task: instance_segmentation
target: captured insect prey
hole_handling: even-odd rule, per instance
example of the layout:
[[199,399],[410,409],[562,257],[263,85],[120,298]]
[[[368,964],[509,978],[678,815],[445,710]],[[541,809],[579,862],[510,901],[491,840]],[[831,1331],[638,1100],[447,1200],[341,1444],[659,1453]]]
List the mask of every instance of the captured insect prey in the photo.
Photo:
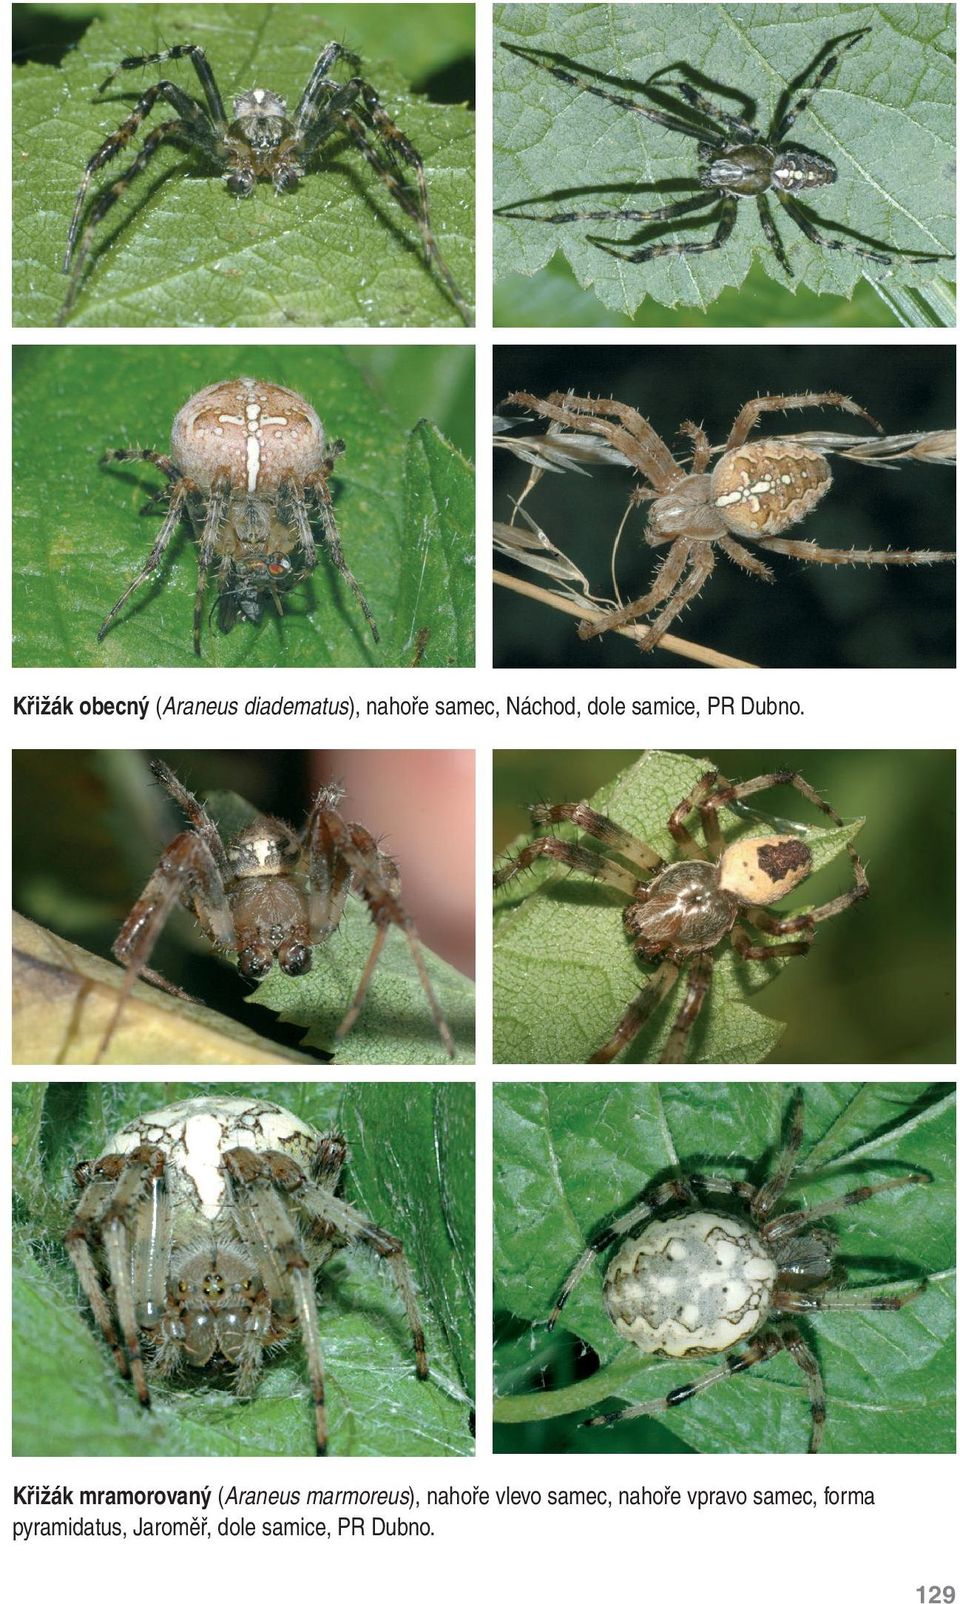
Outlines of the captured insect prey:
[[131,596],[157,572],[181,520],[188,520],[197,541],[198,574],[193,620],[194,653],[201,656],[201,630],[208,577],[215,576],[219,629],[228,633],[241,618],[257,625],[266,604],[282,615],[284,595],[307,577],[318,561],[314,522],[332,564],[352,591],[375,643],[380,636],[363,591],[348,565],[341,544],[328,481],[345,446],[344,440],[329,440],[314,408],[294,391],[249,377],[209,385],[188,400],[173,420],[170,456],[151,450],[108,450],[102,463],[141,461],[154,465],[169,481],[157,497],[168,501],[167,512],[145,564],[107,614],[96,638],[102,641]]
[[248,1399],[256,1392],[266,1357],[298,1336],[303,1349],[312,1402],[316,1453],[327,1452],[328,1430],[316,1276],[333,1256],[344,1249],[365,1247],[389,1267],[409,1329],[417,1381],[429,1376],[424,1331],[411,1271],[400,1241],[339,1196],[347,1150],[342,1136],[319,1132],[281,1106],[255,1097],[202,1095],[143,1114],[114,1134],[95,1161],[79,1162],[74,1175],[82,1194],[64,1241],[80,1285],[122,1377],[130,1381],[143,1408],[151,1407],[150,1379],[168,1380],[190,1370],[231,1371],[237,1395]]
[[815,407],[832,407],[857,416],[882,435],[881,426],[859,403],[836,391],[761,396],[742,405],[722,446],[713,446],[702,426],[686,421],[678,431],[693,445],[688,469],[638,409],[617,400],[555,391],[544,399],[519,390],[507,402],[548,421],[547,444],[561,450],[565,437],[597,436],[644,480],[631,493],[613,545],[615,551],[631,511],[649,502],[644,539],[649,546],[666,549],[649,589],[630,603],[604,605],[594,597],[577,630],[584,640],[656,615],[636,644],[649,653],[705,585],[715,567],[717,551],[752,577],[772,583],[777,575],[760,557],[770,553],[827,566],[921,567],[955,562],[955,552],[922,549],[836,548],[783,535],[812,514],[834,483],[827,453],[842,450],[842,434],[748,438],[765,415]]
[[346,819],[340,811],[344,793],[336,783],[319,789],[302,830],[274,817],[259,815],[224,839],[210,814],[162,760],[152,760],[150,770],[182,812],[189,825],[166,846],[152,875],[113,943],[113,955],[128,970],[97,1056],[102,1059],[116,1030],[135,982],[141,977],[182,996],[148,965],[168,919],[178,903],[194,915],[203,935],[218,953],[235,954],[239,973],[247,982],[261,982],[276,966],[285,976],[300,977],[324,962],[321,948],[340,927],[350,895],[365,903],[372,925],[371,946],[351,1000],[334,1033],[338,1047],[358,1020],[392,925],[401,932],[445,1055],[454,1057],[454,1040],[429,976],[417,928],[402,900],[399,868],[362,825]]
[[[820,249],[848,254],[891,270],[900,261],[920,264],[952,259],[949,254],[905,248],[898,244],[848,237],[851,231],[809,212],[805,193],[832,185],[844,176],[833,161],[804,147],[784,143],[786,136],[836,69],[842,56],[872,31],[868,27],[824,43],[794,85],[794,94],[773,117],[767,133],[703,95],[692,82],[655,76],[649,86],[659,97],[680,97],[675,109],[664,110],[643,104],[604,84],[605,75],[586,68],[562,56],[506,42],[503,48],[537,66],[576,91],[594,95],[616,107],[695,141],[700,165],[695,178],[680,179],[666,188],[699,187],[701,194],[650,208],[618,207],[535,212],[514,205],[497,208],[500,217],[558,225],[590,221],[665,225],[696,212],[708,214],[695,220],[715,229],[709,238],[626,243],[588,234],[589,244],[632,265],[668,256],[692,256],[720,250],[732,234],[741,200],[755,200],[761,227],[783,273],[795,276],[767,199],[772,194],[797,228]],[[830,229],[838,229],[844,237],[831,236]]]
[[[337,43],[327,44],[318,57],[294,113],[288,114],[286,101],[269,89],[257,88],[235,95],[229,118],[212,69],[201,46],[185,43],[151,54],[125,58],[99,87],[102,95],[121,73],[188,57],[200,82],[202,100],[165,78],[142,91],[131,113],[89,158],[74,203],[63,267],[70,280],[58,321],[62,326],[73,312],[87,261],[104,219],[165,141],[194,152],[199,166],[223,174],[228,192],[241,199],[250,195],[259,181],[271,183],[278,196],[295,188],[310,170],[328,164],[327,144],[346,141],[359,153],[394,204],[419,234],[425,264],[465,322],[470,322],[470,309],[437,245],[429,210],[423,158],[388,115],[373,87],[358,75],[341,82],[329,75],[339,62],[357,68],[360,59]],[[97,196],[85,218],[88,189],[97,174],[124,150],[159,101],[172,107],[177,116],[151,127],[129,167]]]

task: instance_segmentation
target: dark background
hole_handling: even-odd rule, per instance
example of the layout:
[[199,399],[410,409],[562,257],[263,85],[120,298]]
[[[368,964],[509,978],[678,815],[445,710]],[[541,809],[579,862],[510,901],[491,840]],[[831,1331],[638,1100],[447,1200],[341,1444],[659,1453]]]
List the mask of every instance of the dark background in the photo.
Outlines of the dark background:
[[[678,455],[687,456],[687,443],[677,446],[676,431],[686,418],[703,424],[712,443],[723,443],[740,407],[755,395],[834,390],[850,396],[875,417],[888,434],[953,427],[955,403],[955,356],[952,346],[628,346],[502,346],[494,351],[494,407],[516,388],[544,397],[554,390],[616,397],[641,411]],[[921,568],[833,567],[770,554],[777,582],[764,585],[717,553],[717,567],[671,632],[764,667],[952,667],[955,661],[955,570],[950,564]],[[809,517],[786,534],[832,548],[955,549],[954,474],[948,466],[907,462],[892,470],[829,458],[835,483]],[[614,537],[635,480],[627,468],[594,468],[590,475],[547,473],[524,504],[554,543],[582,569],[596,594],[611,596],[610,557]],[[583,643],[570,616],[494,586],[494,665],[498,667],[690,667],[686,660],[658,649],[649,656],[613,634]],[[648,589],[665,548],[649,548],[643,537],[646,508],[633,511],[621,540],[617,564],[621,594],[626,601]],[[870,434],[870,426],[841,411],[817,408],[763,418],[754,437],[818,430]],[[499,448],[494,453],[494,516],[506,522],[527,477],[527,466]],[[519,415],[518,434],[543,433],[546,425]],[[534,583],[537,573],[498,557],[498,564]]]

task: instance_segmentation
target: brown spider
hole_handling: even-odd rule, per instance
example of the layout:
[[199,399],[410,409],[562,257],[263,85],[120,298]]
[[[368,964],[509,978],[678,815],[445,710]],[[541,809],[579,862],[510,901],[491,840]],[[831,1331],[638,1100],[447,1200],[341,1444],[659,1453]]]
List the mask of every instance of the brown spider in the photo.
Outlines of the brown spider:
[[277,963],[285,975],[300,976],[311,970],[313,953],[339,927],[348,893],[363,898],[374,924],[373,943],[354,996],[337,1029],[335,1042],[340,1043],[355,1023],[392,924],[402,930],[444,1048],[453,1057],[453,1038],[427,973],[416,925],[401,902],[399,868],[362,825],[344,820],[338,809],[344,793],[338,785],[324,786],[318,793],[301,832],[279,819],[260,815],[225,843],[207,811],[163,761],[152,760],[149,767],[191,824],[166,847],[142,894],[125,921],[111,949],[128,971],[97,1057],[104,1055],[133,985],[141,975],[182,996],[147,965],[172,909],[179,903],[194,914],[206,938],[218,951],[236,953],[239,972],[246,979],[258,983]]
[[[536,824],[572,823],[627,861],[627,865],[574,842],[551,835],[535,838],[494,874],[494,888],[502,886],[543,856],[616,889],[628,898],[622,921],[639,955],[660,964],[627,1009],[609,1039],[590,1055],[590,1063],[610,1063],[632,1042],[687,968],[686,988],[659,1062],[683,1063],[690,1032],[709,990],[716,946],[727,935],[740,959],[763,962],[807,954],[816,924],[838,914],[869,893],[863,864],[852,844],[846,845],[855,876],[855,886],[807,912],[781,917],[766,910],[805,879],[814,867],[811,849],[797,834],[752,836],[727,845],[722,834],[717,811],[777,785],[789,785],[841,828],[844,822],[797,772],[780,770],[732,785],[714,771],[705,772],[668,818],[668,828],[680,850],[682,860],[668,865],[649,845],[585,803],[535,804],[529,811]],[[696,809],[700,815],[709,860],[683,821]],[[744,923],[775,938],[803,933],[802,938],[773,945],[757,943]]]
[[[618,450],[651,484],[633,491],[625,514],[644,501],[652,502],[644,536],[649,545],[670,547],[648,592],[633,602],[579,623],[578,633],[584,640],[662,609],[639,644],[649,652],[709,578],[715,564],[714,547],[752,575],[772,583],[774,572],[733,536],[756,541],[760,550],[827,564],[917,565],[956,561],[953,552],[824,548],[811,541],[779,538],[785,530],[805,519],[833,484],[831,471],[823,451],[812,442],[746,438],[762,414],[816,406],[833,406],[863,418],[881,433],[880,425],[857,403],[835,391],[758,397],[741,407],[723,447],[712,447],[702,427],[687,421],[679,431],[693,441],[693,461],[687,473],[646,418],[633,408],[611,399],[582,397],[555,391],[545,401],[523,391],[509,396],[509,401],[571,430],[598,435]],[[711,472],[707,471],[712,454],[721,453]]]
[[180,520],[188,517],[198,545],[198,571],[193,624],[194,651],[200,656],[200,633],[208,572],[216,568],[219,627],[227,634],[241,615],[256,624],[268,597],[282,615],[282,595],[306,577],[317,559],[311,516],[319,519],[331,561],[354,592],[376,643],[380,637],[366,598],[344,557],[327,480],[345,446],[342,440],[328,441],[320,418],[307,401],[289,388],[242,377],[208,386],[187,401],[173,420],[170,457],[148,449],[107,451],[102,463],[141,461],[151,463],[167,476],[169,487],[160,493],[170,504],[147,560],[106,616],[96,638],[101,642],[131,595],[157,571]]

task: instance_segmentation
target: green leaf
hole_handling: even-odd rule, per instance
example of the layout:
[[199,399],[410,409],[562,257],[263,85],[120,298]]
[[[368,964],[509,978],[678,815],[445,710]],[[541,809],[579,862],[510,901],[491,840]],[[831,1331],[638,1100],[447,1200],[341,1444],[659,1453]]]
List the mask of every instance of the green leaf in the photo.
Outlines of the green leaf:
[[[419,630],[429,627],[424,663],[473,665],[474,484],[471,466],[440,432],[447,412],[463,435],[462,383],[472,379],[472,355],[457,349],[411,349],[411,356],[393,363],[386,381],[362,349],[325,347],[106,347],[27,348],[18,354],[16,374],[14,566],[14,662],[21,666],[364,666],[413,662]],[[107,448],[137,446],[166,449],[173,417],[190,395],[209,383],[250,370],[297,390],[315,405],[330,436],[347,442],[331,482],[343,549],[380,627],[381,645],[374,644],[351,590],[341,582],[322,549],[313,575],[289,594],[283,618],[267,611],[258,626],[242,621],[226,636],[208,614],[202,623],[200,659],[193,652],[192,621],[197,572],[194,538],[185,524],[174,537],[157,577],[144,584],[99,645],[96,632],[114,601],[143,565],[160,525],[157,509],[140,516],[163,477],[145,464],[98,466]],[[407,369],[419,377],[428,367],[439,418],[408,428]],[[390,375],[400,390],[401,417],[390,406]]]
[[[709,99],[766,127],[781,97],[828,41],[859,24],[855,12],[812,21],[787,4],[727,7],[510,5],[500,8],[494,76],[496,205],[539,212],[622,207],[653,208],[696,192],[696,142],[554,78],[542,67],[501,47],[506,43],[553,53],[602,75],[607,87],[647,105],[643,85],[667,68],[666,79],[688,75]],[[954,84],[952,7],[937,4],[903,13],[861,8],[873,31],[845,54],[787,138],[836,162],[840,178],[811,208],[828,224],[907,251],[952,252]],[[628,245],[655,225],[581,222],[564,225],[497,219],[494,242],[496,271],[535,274],[562,248],[579,283],[613,311],[632,317],[646,296],[665,306],[706,309],[726,287],[741,286],[758,251],[769,276],[789,287],[804,284],[817,293],[849,296],[862,275],[875,280],[883,269],[844,252],[825,250],[803,236],[778,204],[772,210],[796,279],[785,275],[764,238],[755,205],[741,204],[732,238],[718,251],[632,264],[609,255],[587,241],[590,233]],[[918,264],[896,259],[892,273],[904,285],[943,278],[949,262]],[[707,238],[714,230],[693,218],[655,236],[659,239]]]
[[[163,145],[102,223],[71,320],[79,327],[463,326],[461,316],[424,257],[418,231],[353,145],[342,139],[324,147],[323,158],[294,192],[278,195],[265,183],[241,203],[195,152]],[[61,268],[72,206],[85,161],[123,120],[158,70],[125,72],[100,98],[96,88],[124,57],[187,41],[204,46],[226,103],[255,82],[282,95],[295,106],[320,51],[334,36],[363,55],[362,72],[423,159],[436,242],[463,294],[469,298],[473,271],[473,118],[464,107],[434,104],[410,92],[410,80],[425,66],[462,49],[464,6],[413,7],[421,36],[449,39],[447,50],[424,44],[402,57],[406,34],[394,39],[393,7],[349,7],[305,19],[301,8],[279,5],[112,5],[57,67],[29,63],[15,71],[15,321],[22,326],[50,325],[57,317],[68,284]],[[163,69],[192,95],[199,91],[190,63],[174,62]],[[98,175],[105,185],[124,171],[121,156]],[[159,111],[147,119],[147,129],[163,120]]]
[[[927,1173],[934,1184],[880,1196],[828,1218],[852,1285],[909,1284],[925,1276],[930,1283],[920,1297],[898,1312],[821,1313],[800,1320],[821,1364],[827,1393],[826,1452],[953,1452],[954,1439],[955,1090],[948,1086],[895,1083],[814,1083],[805,1087],[806,1133],[796,1177],[787,1191],[788,1207],[812,1206],[858,1186],[912,1172]],[[529,1324],[531,1368],[540,1349],[546,1364],[552,1351],[541,1330],[563,1281],[595,1229],[619,1215],[654,1181],[692,1170],[760,1182],[779,1149],[788,1095],[783,1086],[762,1083],[498,1086],[495,1091],[494,1272],[496,1308]],[[595,1351],[602,1367],[586,1381],[559,1393],[528,1391],[497,1406],[496,1417],[513,1423],[655,1399],[707,1372],[715,1361],[647,1359],[621,1340],[601,1307],[602,1259],[581,1281],[562,1311],[561,1324]],[[670,1411],[669,1430],[702,1452],[804,1452],[809,1434],[809,1403],[802,1375],[788,1356],[780,1355]],[[616,1427],[620,1451],[642,1450],[643,1420]],[[577,1431],[567,1445],[588,1452],[592,1434]]]
[[[528,876],[507,883],[497,895],[494,952],[494,1061],[500,1063],[584,1063],[605,1042],[655,966],[638,958],[622,927],[623,897],[609,888],[575,876],[543,859]],[[763,1061],[779,1039],[783,1027],[757,1013],[748,1002],[784,966],[781,960],[748,965],[726,943],[720,947],[708,998],[690,1037],[688,1061],[702,1063],[750,1063]],[[711,763],[677,754],[651,751],[590,799],[591,805],[641,837],[668,861],[677,854],[665,820]],[[624,1062],[657,1063],[679,1007],[683,988],[682,980],[620,1059]],[[858,819],[839,829],[776,820],[773,829],[801,833],[813,854],[814,873],[843,851],[864,823]],[[743,815],[722,810],[719,816],[725,835],[770,833],[770,821],[755,812],[746,830]],[[528,837],[524,837],[510,846],[510,857]],[[565,825],[555,832],[577,838]]]
[[74,1162],[99,1152],[108,1136],[132,1118],[163,1102],[213,1092],[275,1100],[320,1130],[341,1128],[351,1147],[343,1195],[401,1238],[417,1282],[432,1375],[424,1384],[415,1380],[409,1332],[390,1277],[370,1256],[354,1250],[338,1255],[320,1277],[320,1327],[326,1364],[331,1453],[343,1455],[461,1455],[473,1452],[468,1426],[472,1316],[472,1261],[462,1222],[473,1201],[472,1088],[429,1084],[351,1087],[263,1083],[181,1084],[137,1083],[16,1088],[15,1117],[14,1453],[20,1455],[310,1455],[313,1450],[309,1391],[302,1349],[296,1340],[267,1361],[255,1397],[239,1402],[227,1377],[185,1373],[174,1382],[151,1381],[153,1408],[148,1416],[138,1408],[82,1302],[61,1240],[77,1196],[70,1177]]

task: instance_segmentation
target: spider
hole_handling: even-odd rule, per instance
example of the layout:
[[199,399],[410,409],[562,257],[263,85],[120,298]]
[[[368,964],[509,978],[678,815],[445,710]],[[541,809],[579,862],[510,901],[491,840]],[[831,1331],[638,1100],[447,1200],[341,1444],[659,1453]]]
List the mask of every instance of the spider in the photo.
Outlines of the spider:
[[[864,865],[851,843],[846,846],[856,880],[852,887],[806,913],[780,915],[767,910],[813,872],[812,849],[796,834],[774,834],[746,837],[728,845],[721,832],[718,811],[779,785],[790,786],[841,828],[844,822],[799,773],[783,769],[732,785],[715,771],[705,772],[671,813],[666,824],[679,849],[680,861],[668,864],[648,844],[585,803],[536,804],[529,810],[535,824],[571,823],[617,854],[616,858],[552,834],[534,838],[494,874],[494,888],[500,887],[545,856],[626,896],[623,924],[638,954],[659,964],[622,1016],[611,1036],[590,1055],[589,1063],[609,1063],[631,1044],[686,970],[685,990],[659,1062],[683,1063],[691,1030],[710,988],[716,946],[728,935],[735,954],[747,962],[769,962],[808,953],[816,924],[838,915],[869,892]],[[708,857],[684,823],[693,812],[699,813]],[[772,936],[799,938],[771,945],[757,942],[748,927]]]
[[247,377],[211,385],[191,397],[175,416],[171,433],[171,457],[149,450],[110,450],[101,463],[144,461],[158,468],[170,483],[161,494],[170,504],[147,561],[106,616],[96,638],[101,642],[131,595],[157,571],[173,533],[186,514],[198,542],[198,571],[193,628],[194,651],[199,656],[204,595],[209,571],[216,566],[219,628],[229,633],[240,615],[257,624],[266,598],[282,613],[282,595],[306,577],[317,561],[311,514],[319,517],[331,561],[354,592],[376,643],[380,636],[363,592],[344,558],[327,481],[345,445],[342,440],[327,441],[320,417],[303,397],[286,388]]
[[106,1051],[134,982],[142,975],[178,995],[182,995],[147,965],[168,917],[178,902],[195,916],[204,935],[217,951],[235,953],[240,974],[253,983],[264,979],[276,963],[284,974],[297,978],[312,969],[313,948],[322,946],[339,926],[348,894],[364,900],[375,928],[372,946],[353,998],[335,1033],[339,1045],[356,1022],[392,924],[402,931],[446,1054],[454,1056],[453,1038],[430,981],[415,924],[402,902],[399,869],[361,824],[346,821],[338,810],[344,794],[338,785],[321,787],[300,833],[280,819],[260,815],[225,842],[209,814],[163,761],[154,759],[149,768],[191,825],[171,841],[112,945],[113,954],[128,971],[97,1058]]
[[186,1366],[234,1371],[237,1394],[247,1398],[255,1391],[265,1353],[286,1343],[299,1330],[307,1362],[314,1412],[316,1453],[327,1452],[327,1426],[315,1283],[317,1272],[342,1248],[363,1244],[390,1265],[412,1334],[418,1380],[429,1376],[424,1333],[410,1271],[401,1242],[337,1196],[347,1152],[342,1136],[319,1133],[279,1105],[253,1098],[201,1096],[142,1115],[115,1134],[95,1161],[78,1163],[74,1174],[82,1194],[64,1242],[82,1289],[122,1377],[131,1380],[143,1408],[152,1404],[146,1369],[166,1380]]
[[[702,427],[686,421],[680,431],[693,441],[693,460],[687,473],[646,418],[633,408],[612,399],[581,397],[556,391],[545,400],[520,391],[507,400],[568,429],[598,435],[620,451],[651,484],[633,491],[626,512],[645,501],[652,502],[644,535],[648,545],[670,547],[648,592],[633,602],[580,622],[577,633],[585,640],[662,608],[638,645],[649,652],[706,582],[715,567],[714,547],[736,565],[764,581],[774,582],[772,570],[733,536],[756,541],[760,550],[830,565],[868,564],[913,566],[955,561],[955,553],[921,550],[840,549],[821,547],[813,541],[780,538],[784,531],[805,519],[832,486],[832,475],[824,453],[811,442],[747,438],[762,414],[816,406],[833,406],[863,418],[882,434],[880,426],[859,404],[836,392],[757,397],[743,405],[722,448],[712,447]],[[721,453],[712,471],[706,471],[716,450]]]
[[[258,181],[270,181],[278,194],[295,188],[310,167],[325,158],[324,146],[332,139],[345,137],[356,147],[406,217],[418,226],[427,267],[435,273],[466,324],[470,322],[469,308],[437,246],[429,214],[426,180],[421,156],[386,113],[375,90],[357,75],[342,84],[329,75],[339,61],[359,67],[361,58],[334,42],[321,51],[292,118],[288,114],[286,101],[268,89],[256,88],[236,95],[229,120],[211,67],[201,46],[180,43],[160,52],[123,59],[98,88],[101,96],[121,72],[189,57],[203,90],[203,102],[165,78],[144,90],[131,113],[87,161],[73,208],[63,269],[71,278],[57,323],[64,324],[72,313],[86,261],[100,223],[165,140],[187,146],[224,177],[227,189],[241,199],[250,195]],[[80,234],[87,193],[94,175],[124,149],[159,99],[167,101],[177,115],[151,129],[131,165],[95,200]],[[416,175],[416,197],[409,194],[405,167]]]
[[[847,240],[830,238],[818,226],[798,199],[798,192],[834,184],[839,175],[832,161],[806,150],[787,147],[781,142],[836,66],[841,55],[872,30],[865,28],[826,43],[795,82],[799,89],[825,51],[829,53],[806,90],[774,116],[767,136],[745,120],[716,105],[685,81],[662,80],[664,86],[678,92],[707,127],[692,125],[685,107],[680,115],[652,109],[541,59],[543,53],[515,45],[504,46],[562,81],[697,141],[700,168],[696,182],[707,193],[647,210],[620,208],[557,213],[544,216],[516,210],[500,210],[498,216],[560,225],[580,221],[664,222],[711,207],[714,213],[701,221],[717,224],[710,240],[652,244],[624,250],[618,243],[587,235],[589,242],[613,256],[634,264],[665,256],[701,254],[721,248],[733,231],[740,199],[755,198],[761,227],[785,274],[794,277],[770,210],[767,194],[772,193],[797,226],[816,245],[893,267],[893,256]],[[950,258],[929,252],[913,253],[887,246],[899,259],[920,264]]]
[[[722,1354],[744,1341],[748,1346],[699,1379],[677,1387],[663,1397],[589,1419],[584,1425],[599,1426],[662,1412],[690,1400],[712,1385],[785,1351],[796,1362],[807,1383],[812,1421],[808,1453],[820,1451],[826,1418],[826,1394],[818,1359],[795,1324],[781,1323],[786,1315],[823,1311],[897,1311],[926,1290],[923,1280],[904,1292],[890,1293],[870,1287],[844,1289],[844,1272],[835,1262],[839,1239],[816,1223],[885,1192],[930,1182],[929,1175],[914,1173],[860,1186],[809,1208],[775,1212],[793,1177],[804,1134],[804,1098],[799,1088],[788,1110],[784,1145],[766,1181],[760,1186],[723,1176],[686,1173],[647,1188],[626,1212],[595,1233],[561,1289],[547,1326],[552,1330],[570,1294],[600,1254],[626,1237],[605,1269],[603,1304],[619,1335],[647,1355],[675,1359]],[[709,1198],[735,1198],[744,1208],[739,1214],[709,1206]]]

